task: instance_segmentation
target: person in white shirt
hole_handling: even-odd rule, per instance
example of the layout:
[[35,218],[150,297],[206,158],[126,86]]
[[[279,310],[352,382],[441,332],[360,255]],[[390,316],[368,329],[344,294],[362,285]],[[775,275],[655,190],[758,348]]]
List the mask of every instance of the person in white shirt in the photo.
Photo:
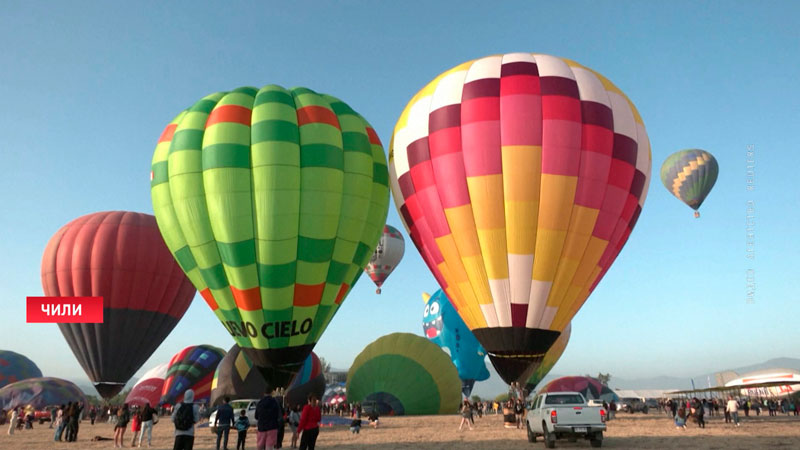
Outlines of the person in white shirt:
[[740,426],[738,414],[738,408],[739,406],[737,401],[732,397],[734,396],[730,396],[726,406],[726,411],[730,413],[732,419],[736,426]]

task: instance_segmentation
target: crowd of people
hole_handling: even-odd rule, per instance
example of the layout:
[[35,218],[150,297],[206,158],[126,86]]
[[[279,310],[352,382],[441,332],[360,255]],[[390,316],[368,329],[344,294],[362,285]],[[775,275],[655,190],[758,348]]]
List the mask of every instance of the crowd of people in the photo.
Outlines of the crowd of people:
[[674,418],[676,427],[685,429],[687,421],[692,420],[701,428],[705,428],[705,417],[724,416],[725,423],[730,423],[736,426],[740,426],[740,420],[739,411],[743,412],[745,417],[749,417],[752,410],[759,417],[764,409],[772,416],[776,416],[779,412],[783,414],[796,416],[800,414],[797,402],[789,397],[781,399],[743,398],[736,398],[729,396],[727,400],[715,398],[709,399],[700,399],[696,398],[675,400],[669,399],[662,402],[665,412]]

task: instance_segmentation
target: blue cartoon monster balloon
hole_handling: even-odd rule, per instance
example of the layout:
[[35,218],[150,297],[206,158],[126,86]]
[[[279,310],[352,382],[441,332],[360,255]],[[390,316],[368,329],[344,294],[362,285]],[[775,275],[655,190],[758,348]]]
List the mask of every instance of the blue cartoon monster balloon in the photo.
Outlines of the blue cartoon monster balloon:
[[458,314],[446,295],[442,290],[438,290],[433,296],[423,292],[423,298],[426,304],[422,321],[425,336],[449,354],[458,371],[458,375],[462,381],[462,393],[468,398],[475,382],[488,379],[490,374],[485,364],[486,352]]

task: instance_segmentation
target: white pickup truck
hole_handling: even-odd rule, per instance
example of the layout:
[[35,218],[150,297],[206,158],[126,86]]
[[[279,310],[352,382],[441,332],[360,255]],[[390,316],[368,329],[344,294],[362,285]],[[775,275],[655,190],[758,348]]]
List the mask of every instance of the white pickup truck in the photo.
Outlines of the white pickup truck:
[[536,442],[537,436],[542,436],[546,448],[554,448],[556,439],[566,438],[574,443],[580,437],[589,440],[592,447],[602,447],[603,433],[606,429],[606,412],[602,407],[594,406],[589,406],[583,396],[577,392],[553,392],[536,395],[526,415],[528,442]]

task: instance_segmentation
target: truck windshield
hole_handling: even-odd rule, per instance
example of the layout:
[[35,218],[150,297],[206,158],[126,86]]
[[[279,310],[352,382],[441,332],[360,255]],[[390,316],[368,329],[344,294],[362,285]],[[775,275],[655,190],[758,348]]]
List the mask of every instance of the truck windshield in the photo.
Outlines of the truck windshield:
[[545,400],[545,404],[550,405],[577,404],[583,404],[583,400],[581,396],[576,394],[559,394],[555,395],[548,395]]

